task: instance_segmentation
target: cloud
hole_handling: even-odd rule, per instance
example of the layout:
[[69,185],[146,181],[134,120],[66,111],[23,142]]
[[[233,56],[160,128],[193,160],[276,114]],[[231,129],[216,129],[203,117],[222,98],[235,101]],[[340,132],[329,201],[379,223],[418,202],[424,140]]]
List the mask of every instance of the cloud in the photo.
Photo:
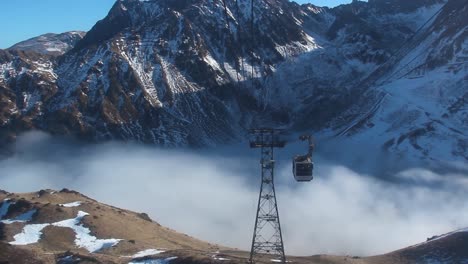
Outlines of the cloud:
[[[208,241],[248,250],[250,245],[258,196],[259,172],[257,156],[248,150],[243,154],[240,148],[204,151],[188,151],[153,148],[129,144],[115,143],[87,146],[57,140],[43,134],[33,133],[22,136],[16,146],[16,155],[0,161],[0,189],[16,192],[29,192],[47,188],[60,189],[64,187],[77,190],[100,201],[136,211],[149,213],[159,223],[177,230]],[[286,252],[294,255],[331,254],[369,255],[384,253],[424,241],[428,237],[468,226],[468,191],[467,176],[460,174],[439,174],[423,169],[406,170],[394,175],[395,181],[385,181],[373,176],[359,174],[348,168],[327,162],[316,162],[317,169],[314,181],[310,183],[295,183],[292,178],[290,165],[280,159],[277,170],[277,193]]]

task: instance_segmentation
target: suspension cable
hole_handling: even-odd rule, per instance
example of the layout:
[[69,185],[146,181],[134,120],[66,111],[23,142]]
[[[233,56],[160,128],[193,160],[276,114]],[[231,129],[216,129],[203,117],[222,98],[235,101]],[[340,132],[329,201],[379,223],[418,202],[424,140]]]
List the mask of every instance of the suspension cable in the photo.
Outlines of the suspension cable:
[[251,33],[251,54],[252,58],[251,67],[251,79],[252,89],[254,89],[254,64],[255,60],[254,55],[254,45],[255,41],[254,26],[254,0],[251,0],[251,25],[250,23],[251,30],[250,35]]
[[[226,2],[226,0],[222,0],[224,8],[224,13],[226,26],[228,31],[229,37],[231,41],[231,45],[234,45],[235,41],[233,34],[230,27],[229,16],[228,8]],[[239,62],[238,61],[237,56],[237,52],[235,52],[234,55],[236,59],[235,64],[236,75],[237,83],[240,84]],[[236,6],[237,4],[237,0],[236,1]]]
[[[237,39],[240,41],[242,38],[243,28],[240,26],[241,14],[239,6],[238,0],[235,0],[236,8],[236,14],[239,20],[237,24]],[[243,46],[241,41],[240,50],[241,56],[240,54],[241,60],[241,76],[243,76],[245,82],[246,78],[245,79],[246,74],[244,60],[245,55],[244,57],[245,52],[244,45]],[[238,60],[235,62],[238,63]]]
[[[241,69],[239,69],[239,63],[237,57],[237,51],[235,55],[236,59],[235,66],[238,83],[240,83],[239,71],[243,77],[245,82],[248,78],[245,68],[244,61],[244,51],[242,28],[240,24],[241,15],[240,12],[238,0],[235,0],[236,10],[236,14],[238,18],[237,29],[237,40],[240,41],[240,49]],[[250,36],[246,39],[250,39],[251,64],[251,69],[250,76],[252,88],[254,88],[255,68],[254,70],[255,62],[254,51],[255,45],[255,35],[254,37],[255,23],[254,4],[254,0],[251,0],[250,5]],[[228,7],[226,0],[222,0],[224,10],[224,14],[226,26],[229,34],[233,44],[235,41],[230,27]]]
[[224,8],[224,13],[226,25],[229,31],[229,33],[231,32],[230,28],[229,17],[228,12],[227,5],[225,0],[222,0]]

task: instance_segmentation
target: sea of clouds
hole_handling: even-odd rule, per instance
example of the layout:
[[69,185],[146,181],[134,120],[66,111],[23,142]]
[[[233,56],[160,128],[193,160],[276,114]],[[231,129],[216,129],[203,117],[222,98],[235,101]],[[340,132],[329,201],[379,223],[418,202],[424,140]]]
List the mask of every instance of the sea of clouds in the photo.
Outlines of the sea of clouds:
[[[244,153],[239,147],[205,150],[180,150],[161,149],[133,144],[113,143],[86,146],[56,139],[41,133],[28,133],[19,138],[14,150],[15,154],[0,161],[0,188],[12,192],[31,192],[46,188],[55,189],[67,188],[77,190],[99,201],[135,211],[148,213],[154,220],[164,225],[204,240],[246,250],[250,247],[258,196],[260,168],[257,155],[246,148]],[[295,183],[291,173],[291,165],[286,157],[278,160],[276,174],[277,192],[286,253],[296,255],[329,254],[372,255],[385,253],[421,242],[434,235],[438,235],[468,226],[468,176],[461,173],[436,173],[423,168],[413,168],[394,173],[391,181],[375,175],[358,173],[351,168],[318,158],[316,162],[315,179],[309,183]]]

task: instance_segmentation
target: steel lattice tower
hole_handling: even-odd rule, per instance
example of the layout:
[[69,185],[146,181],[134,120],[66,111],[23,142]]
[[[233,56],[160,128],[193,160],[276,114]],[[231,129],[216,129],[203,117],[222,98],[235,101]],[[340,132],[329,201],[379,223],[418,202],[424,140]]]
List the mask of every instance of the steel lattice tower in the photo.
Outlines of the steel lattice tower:
[[250,131],[252,138],[250,142],[250,148],[261,148],[261,184],[257,210],[253,236],[250,257],[250,263],[254,264],[265,254],[269,254],[276,259],[281,261],[281,263],[286,263],[280,222],[274,184],[274,167],[275,163],[274,156],[274,148],[283,148],[286,142],[279,140],[278,134],[279,130],[262,128],[260,129],[251,129]]

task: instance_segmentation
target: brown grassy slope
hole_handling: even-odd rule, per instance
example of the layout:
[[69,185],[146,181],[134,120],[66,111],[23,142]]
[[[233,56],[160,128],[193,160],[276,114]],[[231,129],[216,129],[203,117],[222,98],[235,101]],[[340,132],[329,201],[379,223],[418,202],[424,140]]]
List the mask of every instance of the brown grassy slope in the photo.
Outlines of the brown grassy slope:
[[18,263],[18,264],[22,263],[27,264],[40,264],[44,263],[39,256],[35,255],[32,251],[28,250],[20,249],[22,248],[15,247],[3,242],[0,242],[0,263],[3,264],[14,264]]
[[[38,213],[34,217],[30,224],[51,223],[77,217],[78,211],[83,211],[91,214],[83,219],[82,223],[91,230],[92,235],[100,239],[111,238],[123,239],[116,246],[93,255],[99,256],[104,259],[112,259],[132,255],[140,251],[147,249],[184,250],[193,250],[207,252],[213,252],[218,250],[222,247],[202,241],[161,226],[157,223],[152,221],[145,215],[103,204],[76,192],[66,190],[59,192],[48,190],[35,193],[13,194],[0,193],[0,202],[7,198],[18,203],[28,202],[31,206],[27,209],[37,209]],[[77,248],[74,242],[75,236],[73,231],[69,228],[62,228],[49,226],[44,229],[41,239],[38,244],[18,247],[42,255],[53,255],[60,254],[69,250],[84,255],[91,255],[85,249]],[[8,225],[4,225],[3,242],[9,242],[14,240],[13,235],[20,233],[25,223],[16,223]],[[24,212],[24,208],[19,211],[12,207],[8,214],[8,218],[12,218]],[[81,206],[69,208],[58,205],[77,201],[82,201]],[[5,257],[1,256],[0,261],[4,261]]]
[[[7,217],[14,217],[31,209],[37,209],[38,213],[34,217],[30,224],[50,223],[77,217],[78,210],[91,214],[83,219],[82,223],[91,230],[92,234],[100,239],[111,238],[123,239],[115,246],[96,253],[90,253],[85,249],[77,247],[74,242],[75,234],[71,229],[67,228],[49,226],[44,229],[41,239],[38,243],[25,246],[12,246],[7,243],[14,240],[13,236],[21,232],[25,223],[18,223],[0,226],[0,264],[9,263],[55,263],[65,256],[71,256],[76,259],[81,259],[78,263],[127,263],[131,260],[130,256],[140,251],[148,249],[165,249],[166,252],[156,256],[160,258],[175,256],[179,257],[170,264],[246,263],[249,257],[249,252],[235,250],[205,242],[162,226],[150,219],[145,215],[103,204],[74,191],[64,190],[57,192],[49,190],[45,190],[36,193],[14,194],[0,191],[0,203],[6,198],[10,198],[19,205],[11,207]],[[288,257],[289,263],[306,264],[398,264],[423,263],[426,258],[441,258],[445,260],[461,261],[468,260],[468,233],[456,233],[446,237],[383,255],[364,258],[348,256],[336,256],[320,255],[308,257]],[[78,207],[67,208],[59,205],[78,201],[83,203]],[[258,263],[272,263],[269,255]],[[224,261],[216,260],[215,257],[221,257],[230,260]]]

